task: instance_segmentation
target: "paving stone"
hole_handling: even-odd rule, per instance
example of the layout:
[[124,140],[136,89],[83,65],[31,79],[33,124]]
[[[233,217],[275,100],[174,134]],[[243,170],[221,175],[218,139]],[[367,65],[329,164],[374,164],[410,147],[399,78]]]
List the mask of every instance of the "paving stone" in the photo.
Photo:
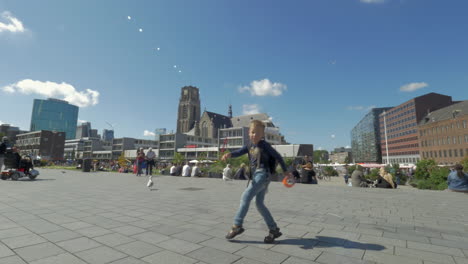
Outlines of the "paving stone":
[[79,237],[81,238],[77,238],[60,242],[57,243],[57,245],[63,248],[69,252],[73,253],[94,248],[101,246],[101,244],[89,238],[85,237]]
[[31,262],[29,263],[32,264],[88,264],[75,256],[69,253],[64,253],[58,255],[45,258]]
[[147,231],[145,229],[129,225],[125,226],[118,227],[111,229],[111,230],[127,236],[129,236],[142,233]]
[[4,239],[1,241],[10,248],[13,249],[42,243],[47,241],[43,238],[35,234],[30,234],[26,235],[15,237]]
[[[371,264],[376,263],[376,262],[368,260],[363,260],[359,258],[354,258],[341,255],[334,254],[326,252],[324,252],[317,258],[316,262],[318,263],[331,264]],[[284,262],[282,263],[286,263],[288,262]]]
[[69,230],[61,230],[59,231],[51,232],[49,233],[41,234],[41,236],[52,242],[58,242],[75,238],[81,237],[82,235]]
[[456,241],[441,239],[434,238],[430,238],[430,243],[436,245],[449,247],[453,248],[468,249],[468,243],[464,242]]
[[447,264],[455,264],[455,263],[452,256],[448,255],[419,250],[405,248],[395,247],[395,255],[405,256],[410,257],[415,257],[424,260],[424,262],[428,261],[432,261],[436,263]]
[[[261,262],[250,259],[243,257],[242,258],[234,262],[233,264],[263,264],[265,263]],[[285,263],[284,261],[283,263]],[[308,263],[310,263],[309,261]]]
[[110,264],[147,264],[147,262],[144,262],[135,258],[131,257],[126,257],[128,258],[125,258],[111,262]]
[[54,224],[48,221],[41,219],[37,219],[39,220],[33,220],[22,222],[20,222],[20,224],[28,229],[33,232],[37,234],[49,233],[50,232],[61,230],[63,229],[60,225]]
[[365,260],[374,261],[379,263],[388,264],[402,263],[409,264],[421,264],[424,262],[420,259],[414,258],[413,257],[399,256],[382,253],[378,252],[370,251],[366,251],[363,258]]
[[170,237],[165,235],[154,232],[144,232],[146,233],[136,234],[138,235],[133,235],[132,238],[152,244],[156,245],[161,242],[170,239]]
[[232,263],[241,258],[240,256],[231,254],[223,251],[207,247],[203,247],[203,248],[198,249],[186,255],[186,256],[203,261],[204,262],[212,264],[228,264]]
[[235,254],[241,256],[245,257],[262,262],[269,263],[283,263],[281,262],[288,258],[288,255],[267,250],[252,246],[248,246],[236,252]]
[[15,255],[15,256],[6,257],[4,258],[0,258],[0,264],[27,264],[24,260],[19,257]]
[[345,256],[360,259],[363,257],[365,251],[364,249],[356,248],[350,248],[344,245],[342,246],[338,246],[324,242],[319,242],[315,247],[315,249],[333,254]]
[[311,263],[312,264],[319,263],[314,261],[308,260],[307,260],[295,257],[289,257],[289,258],[285,260],[282,264],[307,264]]
[[75,221],[77,222],[72,222],[61,224],[62,227],[72,230],[75,230],[89,227],[93,226],[93,225],[86,222],[80,221]]
[[184,232],[186,230],[182,228],[168,225],[156,225],[151,227],[150,226],[149,230],[155,231],[155,232],[170,236],[171,235]]
[[406,241],[404,240],[389,238],[383,237],[379,237],[367,235],[361,235],[359,239],[359,241],[363,241],[367,243],[383,244],[387,245],[391,245],[403,247],[406,247]]
[[141,241],[135,241],[130,243],[117,246],[116,249],[126,254],[137,258],[141,258],[149,255],[165,250],[163,249],[155,246]]
[[171,236],[174,237],[187,241],[195,243],[199,243],[203,241],[205,241],[212,238],[211,236],[204,235],[200,233],[196,232],[188,231],[184,231],[186,232],[178,233]]
[[110,233],[112,234],[102,235],[104,236],[94,237],[93,239],[101,243],[111,247],[114,247],[118,245],[125,244],[130,242],[135,241],[135,239],[116,233]]
[[411,249],[415,249],[437,253],[452,255],[453,256],[464,257],[464,255],[461,249],[455,248],[451,248],[447,247],[421,243],[417,242],[409,241],[408,240],[407,247]]
[[102,264],[107,263],[127,257],[128,256],[111,248],[104,246],[100,247],[99,247],[83,251],[76,253],[77,256],[82,259],[91,264]]
[[202,248],[202,246],[197,244],[182,240],[173,238],[173,239],[166,240],[157,244],[157,246],[174,252],[177,253],[185,255],[186,254],[195,250]]
[[200,245],[206,246],[212,248],[224,251],[229,253],[233,253],[247,246],[241,243],[236,243],[236,241],[229,241],[225,239],[213,238],[208,240],[207,240],[200,243]]
[[189,264],[200,262],[196,259],[190,258],[182,255],[165,250],[160,252],[159,252],[146,257],[142,258],[143,261],[154,264],[165,263]]
[[468,264],[468,258],[454,257],[454,259],[456,263],[457,264]]
[[108,234],[113,232],[109,230],[98,226],[92,226],[90,227],[85,228],[74,230],[74,231],[78,233],[91,238]]
[[0,243],[0,258],[3,258],[8,256],[15,255],[15,254],[12,250],[2,243]]
[[27,229],[22,227],[17,227],[19,228],[15,228],[0,230],[0,239],[2,239],[19,236],[30,234],[32,234],[32,232]]
[[18,255],[23,259],[29,262],[31,261],[40,259],[64,253],[64,250],[49,242],[45,243],[24,247],[13,250],[16,252],[17,256]]

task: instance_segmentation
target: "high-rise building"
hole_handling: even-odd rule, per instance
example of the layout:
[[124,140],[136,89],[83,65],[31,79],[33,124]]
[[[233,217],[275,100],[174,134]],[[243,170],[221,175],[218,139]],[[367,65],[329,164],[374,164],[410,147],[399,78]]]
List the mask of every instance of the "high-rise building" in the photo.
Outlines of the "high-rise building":
[[200,120],[200,106],[199,89],[195,87],[191,86],[186,86],[181,88],[181,96],[179,102],[177,124],[177,133],[186,133],[190,131]]
[[371,109],[351,131],[351,143],[353,158],[353,162],[376,163],[382,163],[381,143],[380,132],[379,115],[384,111],[388,111],[392,107],[386,107],[384,108],[375,108]]
[[91,123],[89,122],[84,122],[77,126],[76,133],[76,137],[77,139],[90,137],[91,133]]
[[[405,102],[384,112],[379,115],[381,146],[383,163],[415,163],[421,159],[420,154],[419,136],[418,129],[418,124],[428,113],[453,104],[452,97],[435,93],[430,93],[412,99]],[[387,146],[386,141],[388,144],[388,156],[387,153]]]
[[114,130],[112,130],[104,129],[102,133],[102,137],[103,141],[110,142],[114,139]]
[[50,131],[65,132],[66,139],[73,139],[75,138],[79,108],[77,106],[70,104],[66,101],[50,98],[46,100],[36,99],[34,101],[32,113],[30,130],[35,131],[46,130]]

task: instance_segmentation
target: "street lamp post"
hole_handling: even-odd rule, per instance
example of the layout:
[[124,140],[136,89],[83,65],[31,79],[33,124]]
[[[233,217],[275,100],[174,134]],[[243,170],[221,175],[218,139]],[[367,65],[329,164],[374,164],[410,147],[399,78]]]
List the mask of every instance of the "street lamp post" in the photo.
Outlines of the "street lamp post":
[[385,141],[386,147],[386,162],[387,166],[389,164],[389,160],[388,145],[387,131],[386,122],[386,111],[383,112],[384,124]]

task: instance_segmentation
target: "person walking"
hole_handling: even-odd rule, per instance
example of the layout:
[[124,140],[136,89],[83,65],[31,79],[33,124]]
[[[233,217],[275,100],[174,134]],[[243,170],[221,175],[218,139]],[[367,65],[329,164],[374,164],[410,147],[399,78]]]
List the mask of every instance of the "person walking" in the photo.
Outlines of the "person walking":
[[137,156],[136,160],[137,170],[136,176],[141,176],[142,174],[143,163],[145,162],[145,154],[142,147],[137,152]]
[[248,153],[250,163],[250,167],[252,174],[252,180],[242,195],[239,208],[234,219],[234,224],[226,236],[227,239],[231,239],[244,232],[243,223],[246,215],[249,209],[250,203],[254,197],[257,208],[259,212],[262,216],[268,227],[269,231],[268,235],[264,239],[264,243],[273,243],[275,239],[282,235],[268,208],[265,206],[264,202],[271,176],[275,171],[277,160],[285,174],[286,177],[291,177],[290,172],[287,172],[287,168],[283,159],[279,153],[264,139],[264,135],[265,127],[264,123],[258,120],[252,120],[250,124],[249,133],[250,143],[235,151],[223,155],[221,160],[225,161],[229,158],[234,157],[238,157]]
[[152,175],[153,167],[154,165],[155,167],[155,160],[154,160],[156,156],[155,152],[151,149],[153,148],[149,148],[146,154],[146,160],[147,164],[146,169],[146,176],[150,175],[150,176]]

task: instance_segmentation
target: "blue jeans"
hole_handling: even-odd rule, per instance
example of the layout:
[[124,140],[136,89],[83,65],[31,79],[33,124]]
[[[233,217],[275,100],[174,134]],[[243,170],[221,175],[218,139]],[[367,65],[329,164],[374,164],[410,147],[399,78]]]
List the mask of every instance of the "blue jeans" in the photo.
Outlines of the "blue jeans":
[[256,204],[258,212],[261,214],[270,230],[273,230],[277,228],[277,225],[268,209],[267,208],[264,203],[265,195],[267,191],[270,181],[269,176],[269,172],[264,169],[256,169],[252,181],[242,195],[239,209],[238,210],[234,219],[234,225],[238,226],[242,226],[245,217],[248,211],[250,204],[251,200],[256,196]]

